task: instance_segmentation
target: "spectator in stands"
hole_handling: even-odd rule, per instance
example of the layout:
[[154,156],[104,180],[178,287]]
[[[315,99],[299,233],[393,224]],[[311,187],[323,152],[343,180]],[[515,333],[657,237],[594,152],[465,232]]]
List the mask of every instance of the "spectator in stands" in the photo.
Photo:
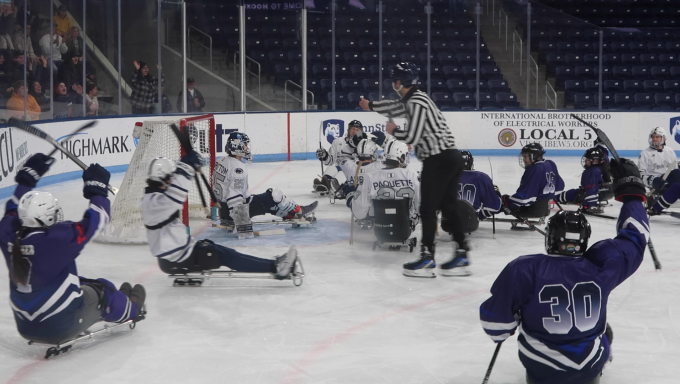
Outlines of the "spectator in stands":
[[62,82],[59,82],[54,85],[54,119],[66,118],[71,117],[72,103],[71,97],[68,94],[66,85]]
[[24,97],[26,97],[26,120],[39,120],[41,111],[41,109],[34,97],[26,93],[25,83],[22,81],[18,81],[13,84],[14,91],[11,97],[7,102],[8,118],[13,117],[24,120]]
[[[144,61],[133,61],[136,69],[130,80],[130,84],[132,88],[132,93],[130,99],[132,106],[132,114],[150,114],[152,105],[154,100],[154,95],[157,91],[158,80],[149,73],[149,68]],[[162,69],[158,66],[159,72]],[[163,78],[162,71],[161,73],[161,78]]]
[[[9,70],[7,78],[7,84],[13,85],[17,81],[23,81],[24,77],[24,72],[25,56],[23,51],[15,50],[13,60],[9,66]],[[33,70],[33,63],[29,61],[26,66],[26,71],[30,74]],[[6,96],[8,97],[12,96],[11,93],[15,91],[13,90],[10,92],[9,90]]]
[[8,79],[10,69],[9,54],[5,49],[0,52],[0,86],[4,85],[9,83],[7,79]]
[[53,18],[56,29],[56,33],[63,38],[73,26],[71,21],[67,14],[68,8],[63,4],[59,6],[57,14]]
[[50,111],[50,101],[43,91],[42,86],[40,82],[35,79],[32,83],[33,86],[29,88],[29,93],[36,101],[40,107],[42,113]]
[[14,31],[14,27],[16,20],[15,14],[16,12],[16,7],[12,4],[7,4],[5,3],[0,5],[0,49],[9,49],[13,50],[14,48],[12,40],[11,35]]
[[[172,107],[168,97],[163,93],[164,91],[164,86],[161,87],[162,97],[162,112],[163,114],[167,114],[172,112]],[[152,108],[152,114],[156,114],[156,107],[158,103],[158,94],[157,92],[154,96],[154,104]]]
[[62,56],[68,52],[68,47],[64,42],[62,37],[57,34],[57,26],[53,25],[53,34],[47,33],[39,39],[39,44],[42,50],[42,54],[49,60],[51,54],[52,54],[53,64],[54,62],[53,69],[56,70],[63,63]]
[[98,93],[98,89],[96,85],[92,83],[88,83],[86,89],[87,93],[85,97],[86,99],[86,108],[87,116],[97,116],[99,113],[99,103],[97,97]]
[[27,54],[30,60],[35,64],[38,64],[39,58],[35,53],[32,41],[31,40],[31,26],[29,23],[26,28],[26,43],[24,40],[24,32],[22,28],[18,26],[12,38],[15,49],[23,51]]
[[37,7],[34,7],[31,0],[26,1],[28,7],[24,8],[24,1],[19,0],[18,16],[17,23],[23,27],[24,23],[24,14],[27,13],[26,18],[28,23],[34,30],[37,29],[40,18],[38,14]]
[[[206,105],[203,97],[201,93],[195,87],[195,82],[193,77],[189,77],[187,80],[187,87],[188,91],[187,96],[187,113],[198,112],[202,112],[202,108]],[[183,111],[182,99],[183,95],[183,91],[180,91],[177,101],[177,108],[179,112]]]
[[61,82],[64,82],[69,90],[75,90],[74,85],[77,84],[82,84],[83,73],[82,70],[82,58],[74,55],[70,55],[70,51],[59,68],[58,75],[57,79]]
[[71,27],[64,39],[65,44],[67,45],[68,51],[71,54],[81,57],[82,61],[83,51],[84,47],[82,38],[80,35],[79,28],[74,26],[75,27]]
[[71,86],[68,90],[68,94],[70,99],[72,103],[71,116],[69,117],[79,117],[84,116],[83,112],[83,107],[85,96],[83,87],[80,83],[76,83]]

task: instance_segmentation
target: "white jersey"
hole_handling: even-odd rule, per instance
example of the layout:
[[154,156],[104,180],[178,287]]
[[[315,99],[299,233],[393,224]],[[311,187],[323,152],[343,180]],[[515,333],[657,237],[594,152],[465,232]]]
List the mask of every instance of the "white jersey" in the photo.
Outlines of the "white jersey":
[[178,163],[177,169],[173,175],[171,183],[166,190],[147,187],[142,200],[142,216],[143,222],[146,227],[148,243],[152,254],[157,257],[173,262],[182,262],[190,256],[196,242],[194,238],[187,234],[186,227],[179,218],[178,214],[187,198],[195,172],[193,168],[183,163]]
[[213,189],[217,198],[223,203],[227,205],[230,210],[234,207],[248,202],[250,196],[248,182],[248,171],[243,162],[231,156],[224,156],[216,162],[215,168],[213,172]]
[[324,161],[324,165],[330,166],[334,166],[339,165],[340,162],[346,159],[352,159],[354,152],[354,148],[350,147],[346,138],[336,138],[331,145],[330,149],[328,151],[328,158]]
[[[350,159],[345,159],[340,162],[339,165],[346,178],[348,185],[354,186],[354,180],[358,166],[358,162]],[[373,172],[380,169],[384,168],[383,164],[376,162],[372,162],[367,164],[362,165],[359,174],[359,178],[357,186],[361,185],[363,181],[363,175]]]
[[373,216],[373,212],[372,199],[388,199],[411,198],[410,215],[411,219],[417,219],[420,205],[420,184],[417,173],[415,171],[403,168],[393,168],[389,169],[381,168],[383,169],[368,173],[363,176],[363,181],[362,185],[358,187],[359,196],[352,201],[352,210],[356,219],[363,219],[369,216]]
[[677,168],[677,157],[673,149],[665,145],[661,151],[650,147],[645,148],[640,154],[638,162],[638,167],[643,181],[648,187],[652,188],[652,180],[657,177],[663,177],[669,167],[673,169]]

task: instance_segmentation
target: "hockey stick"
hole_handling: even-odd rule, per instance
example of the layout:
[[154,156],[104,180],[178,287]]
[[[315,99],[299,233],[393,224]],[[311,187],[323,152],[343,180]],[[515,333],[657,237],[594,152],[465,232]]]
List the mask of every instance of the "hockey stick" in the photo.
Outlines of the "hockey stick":
[[[319,148],[322,149],[323,149],[322,144],[322,139],[323,125],[323,121],[322,121],[320,126],[319,135]],[[321,178],[323,178],[324,173],[323,160],[319,159],[321,168]]]
[[[353,245],[354,222],[354,216],[352,211],[350,207],[351,222],[350,233],[350,240],[349,245]],[[357,169],[355,173],[355,176],[353,184],[354,184],[355,192],[358,184],[358,176],[360,172],[363,162],[359,161]]]
[[[66,136],[64,136],[64,138],[73,136],[82,131],[91,127],[95,126],[97,123],[96,119],[80,127],[76,130],[70,134]],[[46,156],[51,157],[60,149],[56,147]]]
[[[31,125],[21,120],[15,118],[11,118],[6,122],[8,124],[44,140],[53,145],[84,170],[85,170],[89,167],[64,147],[48,134],[38,128]],[[114,195],[118,193],[118,188],[108,185],[107,189]]]
[[483,381],[482,384],[487,384],[491,374],[494,365],[498,355],[503,342],[499,342],[496,347],[493,355]]
[[[492,214],[492,223],[493,239],[497,238],[496,237],[496,229],[495,214]],[[488,159],[490,167],[490,170],[492,182],[493,185],[493,169],[491,159],[489,156]]]
[[[589,123],[580,118],[574,114],[570,116],[579,121],[594,130],[598,137],[612,154],[612,155],[618,162],[620,158],[617,152],[610,141],[605,133],[601,130],[595,127]],[[652,243],[651,240],[651,235],[648,241],[648,245],[656,270],[660,270],[661,266]],[[670,173],[668,169],[666,173]]]

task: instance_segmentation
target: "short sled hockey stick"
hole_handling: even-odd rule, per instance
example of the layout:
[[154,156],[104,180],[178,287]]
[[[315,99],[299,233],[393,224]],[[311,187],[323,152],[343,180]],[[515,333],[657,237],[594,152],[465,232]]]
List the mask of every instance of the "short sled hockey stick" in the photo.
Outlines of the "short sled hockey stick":
[[[262,236],[281,235],[285,235],[286,233],[285,229],[281,228],[277,229],[269,230],[257,231],[253,231],[254,236]],[[232,229],[229,227],[224,225],[214,224],[213,225],[214,228],[227,229]]]
[[[57,148],[84,170],[85,170],[89,167],[64,147],[48,134],[38,128],[31,125],[21,120],[14,118],[10,118],[7,123],[30,134],[34,135],[48,142]],[[118,188],[108,185],[107,187],[109,191],[115,195],[118,193]]]
[[[354,216],[350,206],[351,223],[350,232],[350,236],[349,245],[353,245],[354,224]],[[355,173],[354,184],[355,192],[358,184],[358,176],[360,172],[363,162],[359,161],[357,169]]]
[[[495,214],[492,214],[492,227],[493,239],[497,238],[496,237],[496,229]],[[491,175],[492,183],[493,185],[493,169],[491,159],[492,158],[488,157],[488,161],[489,161]]]
[[499,342],[496,347],[493,355],[483,381],[482,384],[487,384],[489,380],[492,370],[498,355],[503,342]]
[[[612,154],[612,155],[618,162],[620,158],[618,154],[611,142],[603,131],[597,128],[580,118],[574,114],[570,116],[579,121],[594,130],[599,139],[601,140]],[[652,243],[651,242],[651,235],[648,241],[648,246],[650,250],[650,253],[653,259],[656,270],[660,270],[661,266]],[[667,170],[664,180],[670,172]]]
[[[66,136],[65,137],[65,138],[69,138],[84,130],[94,126],[98,123],[94,120],[82,126],[70,134]],[[60,149],[56,147],[46,156],[51,157]]]
[[[323,123],[322,121],[320,125],[319,136],[319,148],[323,150],[322,143]],[[324,172],[324,167],[323,160],[319,159],[321,168],[321,178],[323,178]]]

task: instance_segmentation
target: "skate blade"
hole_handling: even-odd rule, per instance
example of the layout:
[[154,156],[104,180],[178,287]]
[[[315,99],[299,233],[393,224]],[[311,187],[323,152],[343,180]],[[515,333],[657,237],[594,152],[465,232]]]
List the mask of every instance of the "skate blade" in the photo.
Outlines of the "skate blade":
[[436,275],[434,271],[434,268],[423,268],[421,269],[415,270],[411,270],[403,269],[403,275],[409,277],[430,278],[436,278]]
[[460,277],[469,276],[472,274],[467,265],[463,267],[457,267],[449,269],[440,269],[440,274],[443,276],[448,276],[453,277],[457,276]]

